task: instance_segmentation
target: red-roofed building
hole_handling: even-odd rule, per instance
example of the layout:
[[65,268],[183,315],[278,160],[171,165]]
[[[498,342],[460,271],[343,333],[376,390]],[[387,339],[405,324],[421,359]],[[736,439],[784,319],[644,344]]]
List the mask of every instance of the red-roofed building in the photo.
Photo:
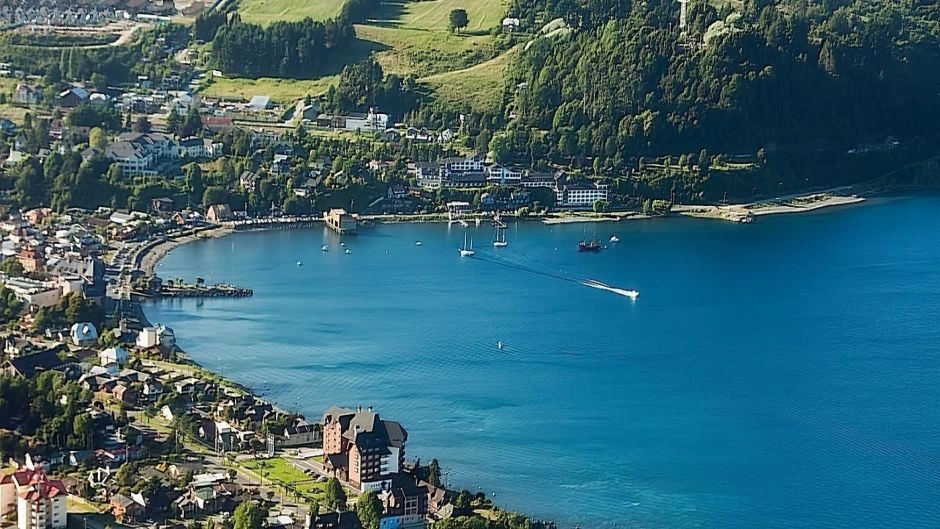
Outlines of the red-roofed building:
[[65,486],[60,480],[49,480],[42,468],[28,464],[27,468],[0,478],[0,515],[5,517],[15,512],[17,520],[17,529],[61,529],[66,527],[67,498],[68,494]]

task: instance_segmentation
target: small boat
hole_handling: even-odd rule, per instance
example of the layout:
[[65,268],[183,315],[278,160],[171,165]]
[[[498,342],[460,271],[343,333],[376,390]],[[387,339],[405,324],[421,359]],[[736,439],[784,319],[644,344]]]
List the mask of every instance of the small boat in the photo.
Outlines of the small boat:
[[297,260],[299,261],[296,261],[296,266],[300,267],[304,265],[303,264],[301,260]]
[[459,253],[461,257],[469,257],[473,256],[475,252],[472,247],[472,239],[468,239],[468,235],[466,232],[465,235],[464,246],[459,249]]
[[502,350],[504,347],[504,343],[501,341],[499,341],[497,345],[498,349]]
[[498,227],[497,225],[495,237],[493,244],[493,246],[499,248],[508,246],[508,243],[505,238],[505,228]]
[[326,252],[330,251],[328,245],[322,245],[321,247],[321,251]]
[[346,246],[345,242],[340,242],[340,245],[341,247],[345,247]]
[[578,248],[579,252],[599,252],[602,247],[600,243],[595,240],[590,241],[582,241],[578,243]]
[[350,249],[347,248],[344,253],[348,255],[352,253]]
[[420,241],[416,241],[415,244],[415,246],[422,246],[422,242]]
[[620,238],[615,235],[612,235],[609,240],[610,243],[616,243],[620,242]]

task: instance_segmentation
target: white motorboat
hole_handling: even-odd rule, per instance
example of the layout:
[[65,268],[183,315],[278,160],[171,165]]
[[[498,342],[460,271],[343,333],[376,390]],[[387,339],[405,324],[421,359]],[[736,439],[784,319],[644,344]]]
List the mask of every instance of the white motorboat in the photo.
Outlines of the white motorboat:
[[612,235],[609,240],[610,243],[616,243],[620,242],[620,238],[615,235]]
[[321,247],[321,251],[326,252],[330,251],[329,250],[329,246],[327,245],[322,245]]

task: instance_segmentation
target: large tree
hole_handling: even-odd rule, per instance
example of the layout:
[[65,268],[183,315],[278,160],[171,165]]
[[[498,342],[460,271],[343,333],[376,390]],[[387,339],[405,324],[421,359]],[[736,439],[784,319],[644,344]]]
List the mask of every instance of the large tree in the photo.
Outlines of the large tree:
[[464,9],[455,9],[450,11],[449,16],[449,21],[451,30],[458,32],[467,26],[469,21],[468,12]]
[[378,529],[382,512],[382,503],[374,491],[367,491],[360,496],[356,503],[356,512],[362,525],[363,529]]
[[252,501],[245,501],[240,504],[233,513],[233,529],[261,529],[264,521],[265,513],[257,504]]
[[344,490],[338,479],[332,477],[327,480],[325,491],[325,502],[328,508],[341,511],[345,510],[347,498]]

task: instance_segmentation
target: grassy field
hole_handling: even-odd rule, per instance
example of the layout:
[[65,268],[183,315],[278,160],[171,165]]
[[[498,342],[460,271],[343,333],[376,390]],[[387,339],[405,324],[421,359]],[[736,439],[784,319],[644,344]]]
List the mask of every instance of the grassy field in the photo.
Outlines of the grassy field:
[[244,463],[245,467],[260,475],[263,473],[264,480],[272,480],[282,485],[290,485],[309,499],[323,499],[325,484],[313,482],[313,478],[294,467],[286,460],[282,458],[273,458],[265,460],[251,461]]
[[429,76],[418,81],[432,88],[438,97],[445,101],[457,104],[466,104],[475,110],[497,110],[501,104],[504,85],[504,73],[514,54],[518,52],[519,45],[495,58],[477,65],[465,69]]
[[216,78],[203,90],[202,95],[206,97],[227,99],[246,100],[255,95],[268,95],[278,104],[283,106],[292,104],[307,95],[316,96],[325,93],[330,85],[337,82],[339,76],[329,76],[314,80],[294,80],[263,78],[255,80],[248,79]]
[[[489,108],[500,103],[504,70],[512,53],[499,54],[496,35],[508,8],[508,0],[390,0],[365,24],[356,25],[356,33],[365,50],[370,50],[386,72],[403,76],[413,74],[447,101],[468,102]],[[254,95],[269,95],[280,104],[309,94],[313,96],[324,93],[330,85],[338,82],[335,75],[313,81],[284,81],[271,79],[249,80],[218,79],[203,93],[209,97],[246,99]],[[264,24],[277,20],[297,20],[307,16],[323,20],[338,13],[344,0],[241,0],[239,10],[244,20]],[[449,29],[449,14],[452,9],[466,9],[470,23],[459,35]]]
[[456,70],[485,61],[495,55],[495,48],[492,37],[488,35],[454,35],[449,32],[384,27],[367,25],[358,25],[356,31],[359,39],[369,42],[375,47],[385,48],[375,52],[376,58],[386,72],[402,75],[413,74],[420,77]]
[[240,0],[238,10],[244,21],[264,25],[277,21],[296,21],[309,17],[316,20],[326,20],[337,16],[345,0]]
[[405,1],[383,2],[383,11],[376,19],[375,24],[409,29],[449,31],[449,12],[455,9],[465,9],[468,14],[469,23],[463,32],[474,33],[487,32],[493,28],[500,26],[508,5],[502,0],[457,0]]

